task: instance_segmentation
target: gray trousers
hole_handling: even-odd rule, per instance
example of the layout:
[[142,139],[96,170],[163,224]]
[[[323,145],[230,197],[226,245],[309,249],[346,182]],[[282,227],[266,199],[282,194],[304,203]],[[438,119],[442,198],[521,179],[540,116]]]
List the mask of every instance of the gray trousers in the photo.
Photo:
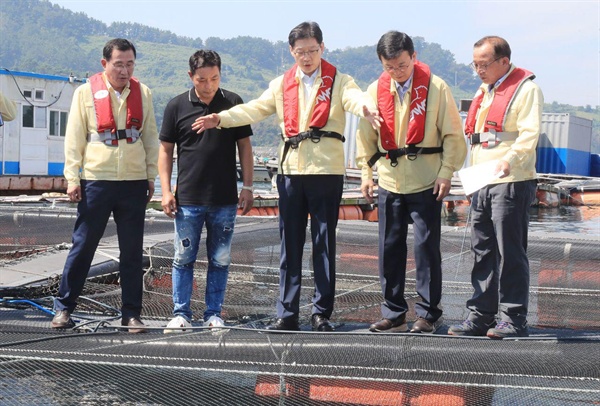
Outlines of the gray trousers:
[[501,320],[519,326],[525,324],[528,310],[530,275],[527,253],[529,210],[535,196],[536,180],[489,185],[481,189],[472,196],[472,226],[471,239],[474,262],[471,277],[474,293],[471,299],[467,301],[467,307],[471,312],[469,316],[470,320],[488,323],[492,322],[499,310]]

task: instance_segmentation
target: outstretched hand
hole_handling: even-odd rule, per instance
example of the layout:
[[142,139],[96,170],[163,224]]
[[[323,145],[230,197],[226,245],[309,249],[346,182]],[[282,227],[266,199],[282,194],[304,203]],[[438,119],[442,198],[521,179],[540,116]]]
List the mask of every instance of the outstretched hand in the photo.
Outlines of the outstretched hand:
[[372,126],[374,130],[378,130],[381,126],[381,122],[383,122],[383,119],[379,116],[379,112],[377,110],[371,111],[365,104],[363,107],[363,114],[365,119],[369,121],[369,122]]
[[219,125],[220,121],[219,115],[214,113],[208,115],[197,118],[192,125],[192,129],[199,134],[205,130],[215,128]]

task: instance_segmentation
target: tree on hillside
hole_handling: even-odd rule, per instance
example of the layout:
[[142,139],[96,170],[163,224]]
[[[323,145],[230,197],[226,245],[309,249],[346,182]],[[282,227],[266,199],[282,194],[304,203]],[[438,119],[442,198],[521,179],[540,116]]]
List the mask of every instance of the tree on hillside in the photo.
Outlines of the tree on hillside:
[[361,46],[363,47],[349,48],[341,50],[326,51],[324,58],[338,67],[340,71],[351,75],[359,85],[364,89],[373,81],[378,78],[381,73],[381,65],[377,59],[375,46]]
[[[230,39],[210,37],[203,41],[199,38],[180,37],[171,32],[134,23],[116,22],[109,26],[82,13],[76,13],[44,0],[0,1],[0,37],[3,41],[0,50],[0,67],[15,70],[68,76],[71,72],[80,77],[100,71],[101,48],[108,39],[118,36],[126,37],[137,43],[139,64],[134,73],[152,88],[159,126],[166,102],[189,87],[189,83],[186,75],[188,58],[196,49],[205,47],[218,51],[223,59],[222,86],[239,94],[247,101],[260,96],[272,79],[282,74],[294,64],[287,41],[274,42],[245,35]],[[433,72],[444,79],[451,86],[455,98],[472,97],[481,82],[467,65],[456,63],[454,55],[437,44],[427,42],[421,37],[413,37],[418,58],[431,66]],[[375,45],[325,51],[324,58],[337,66],[343,72],[353,76],[362,89],[379,77],[382,67],[377,58]],[[254,145],[277,145],[279,130],[275,120],[266,120],[255,127]],[[544,111],[571,112],[594,118],[594,133],[597,140],[599,130],[598,109],[591,106],[582,107],[581,111],[575,111],[576,107],[554,103]]]
[[246,36],[240,36],[232,39],[222,39],[214,37],[207,38],[205,42],[206,48],[214,50],[217,52],[234,56],[242,64],[247,67],[258,67],[271,70],[276,69],[277,61],[273,45],[270,41],[264,39]]
[[199,38],[194,39],[189,37],[178,36],[170,31],[161,30],[137,23],[114,22],[110,25],[109,30],[111,32],[111,36],[127,38],[133,41],[142,41],[153,42],[163,44],[168,44],[186,46],[197,48],[202,48],[203,46],[202,40]]

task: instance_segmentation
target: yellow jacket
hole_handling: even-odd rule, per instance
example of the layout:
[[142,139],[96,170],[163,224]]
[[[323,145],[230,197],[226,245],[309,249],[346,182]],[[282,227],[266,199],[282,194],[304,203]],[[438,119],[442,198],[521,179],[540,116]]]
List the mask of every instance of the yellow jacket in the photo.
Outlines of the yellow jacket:
[[[157,166],[159,145],[157,128],[154,113],[151,93],[147,86],[141,84],[143,111],[143,121],[140,131],[142,135],[137,142],[130,144],[125,140],[119,140],[119,146],[109,146],[100,141],[88,142],[88,134],[97,134],[97,126],[92,93],[90,84],[86,83],[75,90],[67,124],[65,140],[65,160],[64,175],[69,185],[80,185],[80,179],[95,180],[125,181],[130,180],[148,180],[154,182],[158,172]],[[123,91],[119,100],[114,90],[103,74],[110,95],[113,114],[117,123],[118,129],[125,129],[127,113],[126,101],[130,91],[129,84]]]
[[[297,149],[290,148],[283,164],[281,160],[285,144],[282,139],[279,145],[279,172],[287,175],[336,174],[343,175],[346,167],[345,163],[343,143],[338,139],[322,137],[319,143],[315,143],[308,139],[301,142]],[[283,75],[271,81],[267,90],[258,98],[247,103],[236,106],[219,114],[221,120],[220,126],[225,128],[241,126],[258,122],[276,113],[282,135],[284,131],[283,104]],[[362,109],[367,99],[352,77],[337,71],[332,92],[331,107],[328,122],[322,130],[344,134],[347,112],[362,116]],[[318,89],[322,82],[320,68],[317,77],[311,90],[309,108],[305,107],[303,84],[300,78],[300,69],[297,70],[296,78],[300,83],[298,88],[299,128],[300,132],[309,130],[309,125]],[[375,109],[374,104],[369,104],[370,109]]]
[[10,121],[15,119],[17,114],[17,110],[15,102],[9,99],[0,92],[0,113],[3,121]]
[[[437,178],[451,179],[454,172],[462,167],[466,154],[466,145],[462,128],[462,121],[450,89],[443,80],[432,74],[428,95],[424,140],[416,146],[429,147],[443,147],[442,153],[418,155],[416,159],[410,161],[407,156],[399,157],[397,167],[390,166],[391,161],[381,157],[377,162],[378,184],[385,189],[394,193],[404,194],[415,193],[432,188]],[[362,180],[373,180],[373,169],[368,167],[367,162],[377,151],[384,152],[379,135],[364,118],[359,124],[357,132],[357,164],[361,171]],[[395,83],[392,79],[389,90],[395,94],[395,113],[396,143],[400,149],[405,146],[406,133],[408,128],[410,99],[412,87],[405,94],[401,105]],[[369,86],[367,93],[376,104],[378,80]]]
[[[536,148],[540,133],[541,121],[544,99],[540,88],[532,80],[526,80],[515,95],[506,115],[504,131],[509,132],[517,131],[519,135],[515,141],[502,141],[496,147],[486,149],[480,144],[473,145],[471,152],[471,164],[475,165],[492,160],[504,160],[510,164],[510,175],[504,178],[495,180],[491,183],[503,183],[535,179],[536,175],[535,165],[536,161]],[[475,128],[475,132],[482,132],[485,119],[494,98],[495,91],[489,92],[488,85],[483,84],[480,88],[484,95],[477,117]],[[512,64],[509,73],[515,68]]]

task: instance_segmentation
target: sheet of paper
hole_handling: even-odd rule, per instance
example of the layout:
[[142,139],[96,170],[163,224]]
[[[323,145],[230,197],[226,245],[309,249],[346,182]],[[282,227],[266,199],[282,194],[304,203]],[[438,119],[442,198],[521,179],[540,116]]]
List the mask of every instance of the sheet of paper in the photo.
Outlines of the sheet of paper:
[[475,165],[459,170],[458,173],[460,179],[466,196],[470,195],[499,177],[502,173],[496,173],[495,170],[498,164],[499,160],[493,160],[481,164]]

